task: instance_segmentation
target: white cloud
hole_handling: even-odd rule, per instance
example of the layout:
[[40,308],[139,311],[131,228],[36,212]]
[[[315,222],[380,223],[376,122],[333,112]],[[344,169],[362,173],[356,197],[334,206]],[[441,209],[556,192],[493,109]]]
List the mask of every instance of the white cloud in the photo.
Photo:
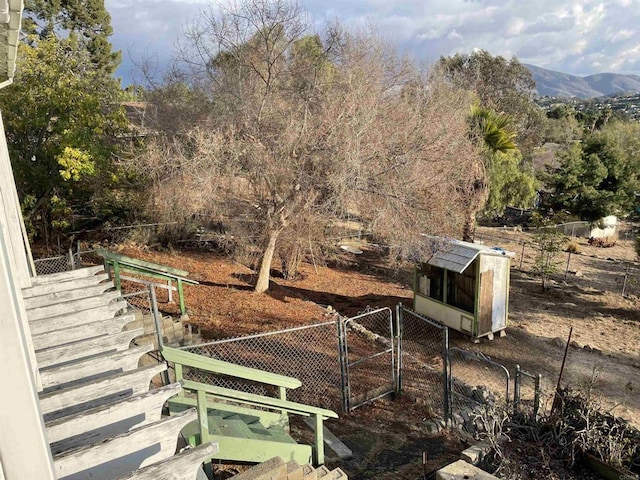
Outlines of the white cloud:
[[[495,55],[516,56],[523,62],[582,76],[607,70],[640,73],[640,31],[640,0],[632,0],[418,0],[301,0],[317,25],[335,18],[350,26],[377,25],[383,34],[418,57],[433,61],[441,55],[450,55],[457,52],[470,52],[474,48],[484,49]],[[168,58],[184,24],[209,4],[206,0],[106,0],[106,5],[112,16],[114,31],[113,44],[124,51],[131,46],[156,51],[161,58]]]

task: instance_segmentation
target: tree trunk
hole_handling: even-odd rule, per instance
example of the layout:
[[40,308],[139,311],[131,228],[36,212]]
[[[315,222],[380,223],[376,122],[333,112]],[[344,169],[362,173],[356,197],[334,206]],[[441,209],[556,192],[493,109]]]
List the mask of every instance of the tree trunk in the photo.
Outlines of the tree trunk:
[[280,230],[272,230],[269,235],[269,239],[262,258],[259,274],[254,290],[258,293],[263,293],[268,290],[269,286],[270,272],[273,257],[275,252],[276,242],[280,232]]
[[473,243],[475,235],[475,229],[476,215],[475,210],[470,209],[465,215],[465,220],[463,228],[463,236],[462,240],[468,242]]

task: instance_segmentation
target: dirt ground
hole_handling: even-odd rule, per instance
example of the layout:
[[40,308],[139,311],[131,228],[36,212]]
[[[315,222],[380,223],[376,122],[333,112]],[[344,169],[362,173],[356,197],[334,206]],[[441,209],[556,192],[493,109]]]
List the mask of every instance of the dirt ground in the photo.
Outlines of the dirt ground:
[[[592,387],[592,391],[607,409],[640,427],[640,304],[638,297],[623,298],[620,294],[626,263],[636,258],[631,240],[620,240],[615,247],[604,249],[589,246],[585,240],[577,240],[580,255],[572,254],[565,282],[565,263],[561,267],[549,291],[543,292],[538,278],[529,272],[535,251],[526,248],[521,271],[518,257],[512,262],[509,324],[506,337],[474,343],[453,331],[451,345],[482,352],[513,371],[516,364],[532,374],[542,373],[546,405],[557,381],[569,328],[574,327],[563,384],[579,388]],[[412,273],[409,269],[391,270],[384,266],[375,250],[366,248],[362,256],[344,253],[339,265],[327,266],[303,264],[297,281],[286,281],[273,272],[271,287],[267,294],[254,294],[251,286],[255,278],[252,270],[214,252],[201,251],[150,251],[134,245],[120,247],[125,254],[184,269],[201,284],[184,288],[191,323],[199,326],[205,339],[220,339],[314,323],[328,319],[327,305],[346,316],[353,316],[367,307],[389,306],[393,308],[400,302],[412,306]],[[421,451],[432,450],[428,468],[447,463],[458,446],[452,438],[440,437],[430,443],[422,425],[424,419],[415,404],[405,405],[382,399],[341,420],[343,433],[357,445],[366,445],[367,452],[359,464],[349,466],[350,478],[416,478],[422,474]],[[511,241],[484,241],[521,253],[518,241],[528,238],[526,233],[497,229],[479,229],[480,233],[496,235]],[[160,295],[161,308],[168,313],[178,313],[175,305],[166,304]],[[371,472],[380,462],[389,464],[389,477],[383,471]],[[408,464],[404,467],[391,465],[402,458]],[[368,434],[358,430],[357,424],[369,426]],[[566,263],[567,254],[560,258]],[[400,446],[400,438],[407,440]],[[405,468],[407,474],[398,473]]]

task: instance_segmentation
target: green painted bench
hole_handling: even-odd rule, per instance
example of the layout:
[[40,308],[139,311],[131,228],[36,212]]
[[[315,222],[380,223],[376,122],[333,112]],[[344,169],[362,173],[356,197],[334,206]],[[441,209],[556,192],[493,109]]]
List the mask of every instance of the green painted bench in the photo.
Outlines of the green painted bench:
[[[197,407],[200,423],[184,433],[195,444],[206,443],[213,437],[220,446],[220,453],[213,458],[224,460],[250,462],[260,462],[276,456],[309,464],[312,455],[315,465],[324,464],[323,420],[339,416],[333,411],[286,400],[286,390],[301,387],[301,382],[294,378],[242,366],[164,346],[162,352],[165,360],[174,364],[177,381],[181,382],[186,393],[169,400],[170,412],[180,412],[187,408]],[[198,370],[206,373],[232,377],[273,387],[279,391],[278,397],[259,395],[184,379],[185,368]],[[314,418],[314,446],[298,444],[288,434],[288,414]]]
[[[184,298],[183,285],[186,284],[198,285],[197,281],[186,278],[189,273],[187,271],[150,262],[107,251],[108,250],[100,249],[96,252],[104,258],[105,270],[110,273],[110,269],[113,269],[113,276],[114,284],[117,290],[121,290],[121,281],[123,278],[131,280],[134,279],[122,277],[121,272],[128,272],[133,273],[167,282],[167,286],[159,285],[163,288],[167,288],[171,292],[174,288],[178,291],[180,311],[183,316],[186,312],[186,308]],[[176,283],[176,287],[171,286],[174,281]]]

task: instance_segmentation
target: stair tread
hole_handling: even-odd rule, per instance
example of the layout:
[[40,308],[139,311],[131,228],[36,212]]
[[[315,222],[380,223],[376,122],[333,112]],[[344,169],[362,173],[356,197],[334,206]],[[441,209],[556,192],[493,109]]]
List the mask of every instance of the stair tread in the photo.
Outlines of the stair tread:
[[[298,444],[282,427],[273,427],[267,428],[261,423],[252,417],[239,414],[230,414],[230,412],[219,412],[211,409],[208,416],[210,433],[214,436],[224,436],[257,440],[261,440],[291,444]],[[199,434],[199,427],[195,424],[187,427],[183,433],[187,436],[195,435]],[[172,405],[172,413],[177,413],[188,408],[188,406]],[[248,422],[241,417],[248,417],[253,419],[253,421]]]

